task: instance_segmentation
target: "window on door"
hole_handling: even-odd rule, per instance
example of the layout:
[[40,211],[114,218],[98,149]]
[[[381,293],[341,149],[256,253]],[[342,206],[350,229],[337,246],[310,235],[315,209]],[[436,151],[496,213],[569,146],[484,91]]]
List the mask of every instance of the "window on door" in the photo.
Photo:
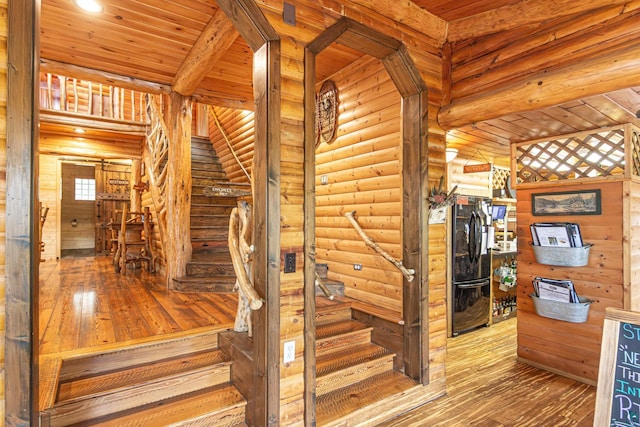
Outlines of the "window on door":
[[80,200],[95,201],[95,179],[75,178],[75,200]]

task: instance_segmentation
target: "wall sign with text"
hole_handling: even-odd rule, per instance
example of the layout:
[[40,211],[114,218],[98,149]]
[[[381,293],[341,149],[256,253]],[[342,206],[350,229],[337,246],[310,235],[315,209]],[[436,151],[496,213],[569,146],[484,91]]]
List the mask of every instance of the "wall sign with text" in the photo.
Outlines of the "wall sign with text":
[[607,308],[604,324],[598,380],[594,426],[603,426],[629,427],[640,425],[640,313],[611,308]]

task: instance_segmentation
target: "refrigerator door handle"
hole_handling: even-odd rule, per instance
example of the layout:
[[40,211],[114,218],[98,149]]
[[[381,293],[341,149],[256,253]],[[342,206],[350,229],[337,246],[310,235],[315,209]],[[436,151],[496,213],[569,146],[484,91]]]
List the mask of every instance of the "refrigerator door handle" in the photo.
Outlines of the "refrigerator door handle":
[[469,225],[468,248],[469,258],[471,263],[475,263],[476,259],[476,212],[472,211],[469,218]]

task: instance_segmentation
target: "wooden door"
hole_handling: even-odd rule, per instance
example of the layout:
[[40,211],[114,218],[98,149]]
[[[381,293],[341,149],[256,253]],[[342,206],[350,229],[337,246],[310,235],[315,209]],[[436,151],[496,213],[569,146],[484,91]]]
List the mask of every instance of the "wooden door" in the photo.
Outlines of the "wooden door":
[[116,211],[121,209],[122,202],[130,202],[129,184],[130,178],[131,167],[127,165],[122,165],[107,163],[96,165],[95,172],[96,187],[95,220],[96,227],[95,240],[96,255],[107,255],[111,253],[113,241],[111,223],[115,221],[115,225],[119,227],[119,217]]

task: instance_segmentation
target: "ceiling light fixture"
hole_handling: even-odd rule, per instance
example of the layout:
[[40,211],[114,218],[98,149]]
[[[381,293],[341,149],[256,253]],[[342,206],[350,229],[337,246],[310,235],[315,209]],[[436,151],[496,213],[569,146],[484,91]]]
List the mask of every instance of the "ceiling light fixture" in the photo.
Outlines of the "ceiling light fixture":
[[449,163],[455,159],[457,157],[458,153],[458,149],[454,148],[446,148],[445,154],[446,158],[446,162]]
[[74,132],[80,134],[84,134],[85,132],[85,130],[81,128],[76,128],[75,127]]
[[98,13],[103,11],[103,7],[102,6],[98,1],[94,0],[74,0],[74,2],[77,6],[85,11],[93,13]]

